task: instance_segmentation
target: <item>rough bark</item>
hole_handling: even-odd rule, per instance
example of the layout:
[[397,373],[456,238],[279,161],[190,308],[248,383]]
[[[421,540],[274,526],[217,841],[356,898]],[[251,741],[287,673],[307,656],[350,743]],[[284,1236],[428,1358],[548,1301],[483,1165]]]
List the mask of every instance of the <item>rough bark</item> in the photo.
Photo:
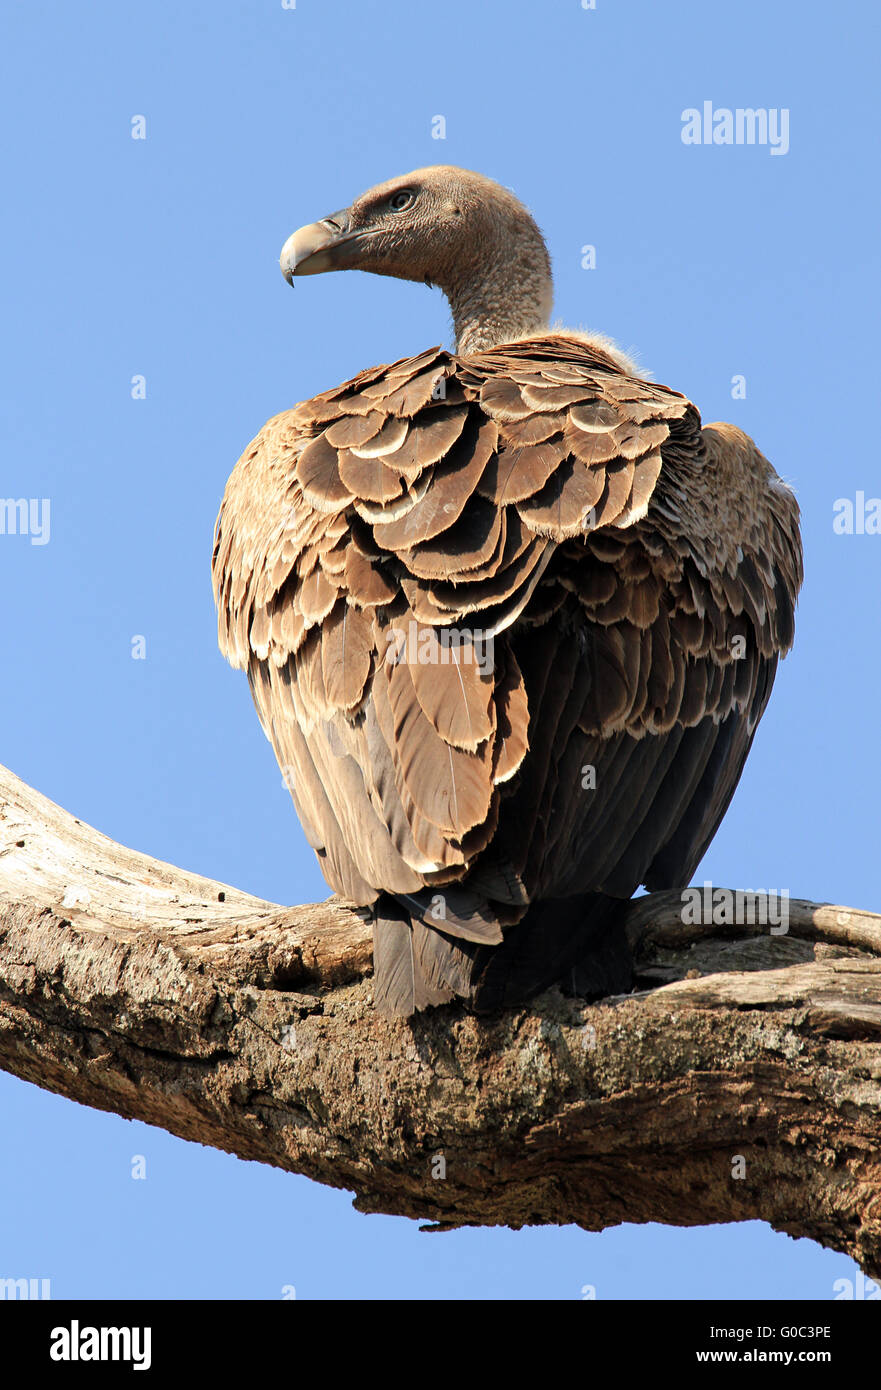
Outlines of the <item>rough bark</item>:
[[532,1006],[480,1020],[453,1006],[391,1024],[371,1011],[371,930],[342,903],[284,908],[120,847],[0,769],[0,1068],[85,1104],[147,1121],[182,1136],[354,1191],[358,1209],[424,1218],[439,1229],[468,1224],[574,1223],[594,1231],[622,1221],[690,1225],[758,1218],[851,1255],[872,1275],[881,1274],[881,1171],[878,1154],[881,1065],[881,917],[874,913],[792,900],[788,934],[756,928],[684,924],[679,894],[655,894],[634,901],[628,926],[638,962],[638,993],[590,1004],[550,991]]

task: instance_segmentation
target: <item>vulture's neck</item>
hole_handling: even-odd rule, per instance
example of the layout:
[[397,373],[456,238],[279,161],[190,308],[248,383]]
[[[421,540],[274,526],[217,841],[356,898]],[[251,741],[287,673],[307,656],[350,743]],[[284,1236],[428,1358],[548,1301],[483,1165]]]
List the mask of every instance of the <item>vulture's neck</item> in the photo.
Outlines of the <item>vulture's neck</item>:
[[516,241],[485,248],[483,256],[466,277],[453,276],[444,288],[452,310],[457,352],[461,354],[488,349],[502,343],[547,330],[553,301],[553,287],[547,250],[536,228],[534,235],[525,235]]

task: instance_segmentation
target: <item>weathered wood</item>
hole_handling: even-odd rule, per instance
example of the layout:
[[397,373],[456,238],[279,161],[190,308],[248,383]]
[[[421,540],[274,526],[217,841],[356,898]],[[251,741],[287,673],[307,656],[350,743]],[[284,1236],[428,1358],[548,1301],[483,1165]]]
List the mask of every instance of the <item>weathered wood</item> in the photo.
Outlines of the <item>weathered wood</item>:
[[530,1007],[478,1019],[453,1006],[391,1024],[371,1011],[371,930],[339,901],[286,909],[124,848],[0,770],[0,1066],[18,1076],[92,1106],[148,1121],[179,1135],[354,1191],[358,1208],[423,1218],[442,1228],[466,1224],[576,1223],[593,1231],[624,1220],[688,1225],[759,1218],[853,1255],[872,1276],[881,1273],[879,1114],[881,1098],[881,916],[852,909],[792,900],[788,932],[683,923],[680,894],[656,894],[633,902],[628,925],[638,962],[638,992],[592,1005],[551,991]]

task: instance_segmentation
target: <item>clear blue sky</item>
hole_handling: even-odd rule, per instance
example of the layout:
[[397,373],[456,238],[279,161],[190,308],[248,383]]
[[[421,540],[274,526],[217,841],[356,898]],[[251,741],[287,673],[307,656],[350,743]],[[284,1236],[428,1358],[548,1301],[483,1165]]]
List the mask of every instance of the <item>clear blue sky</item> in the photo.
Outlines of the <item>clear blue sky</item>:
[[[250,0],[78,5],[48,0],[4,6],[2,300],[2,497],[51,498],[50,543],[0,535],[1,759],[28,782],[117,840],[280,902],[309,901],[326,893],[252,709],[246,683],[217,654],[209,569],[213,523],[228,471],[267,417],[367,366],[448,341],[447,307],[436,290],[360,274],[314,277],[287,288],[276,260],[291,230],[339,207],[374,182],[426,163],[461,163],[513,187],[532,208],[551,245],[560,319],[610,333],[661,380],[691,395],[707,420],[731,419],[752,434],[802,501],[807,572],[794,655],[786,662],[735,801],[697,876],[725,885],[786,888],[794,895],[880,908],[877,823],[881,536],[834,534],[833,501],[881,494],[875,429],[878,365],[877,6],[750,0],[726,8],[699,0],[579,1],[416,4],[409,0]],[[51,1277],[55,1296],[270,1297],[292,1283],[300,1296],[575,1298],[591,1283],[599,1296],[829,1297],[850,1261],[757,1224],[687,1231],[628,1226],[594,1236],[572,1228],[423,1235],[407,1220],[355,1214],[348,1196],[79,1106],[0,1075],[0,1276]],[[790,150],[683,145],[681,112],[703,104],[790,110]],[[133,1154],[147,1156],[147,1181],[130,1179]],[[134,115],[146,116],[146,141],[130,138]],[[581,269],[583,245],[596,246],[596,270]],[[131,399],[133,375],[146,377],[146,400]],[[131,659],[133,636],[145,636],[147,660]],[[431,139],[435,115],[446,117],[446,140]],[[744,375],[746,398],[731,399],[732,377]]]

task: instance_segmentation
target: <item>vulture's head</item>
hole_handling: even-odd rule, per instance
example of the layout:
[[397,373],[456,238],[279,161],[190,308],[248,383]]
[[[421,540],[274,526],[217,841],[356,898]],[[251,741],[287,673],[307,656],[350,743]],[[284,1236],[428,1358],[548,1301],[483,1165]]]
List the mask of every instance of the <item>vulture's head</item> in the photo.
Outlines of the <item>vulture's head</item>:
[[450,299],[459,351],[476,350],[547,329],[552,300],[550,263],[543,237],[530,213],[507,189],[477,173],[451,166],[431,166],[387,181],[358,196],[350,206],[299,229],[286,241],[279,260],[285,279],[335,270],[358,269],[439,286]]

